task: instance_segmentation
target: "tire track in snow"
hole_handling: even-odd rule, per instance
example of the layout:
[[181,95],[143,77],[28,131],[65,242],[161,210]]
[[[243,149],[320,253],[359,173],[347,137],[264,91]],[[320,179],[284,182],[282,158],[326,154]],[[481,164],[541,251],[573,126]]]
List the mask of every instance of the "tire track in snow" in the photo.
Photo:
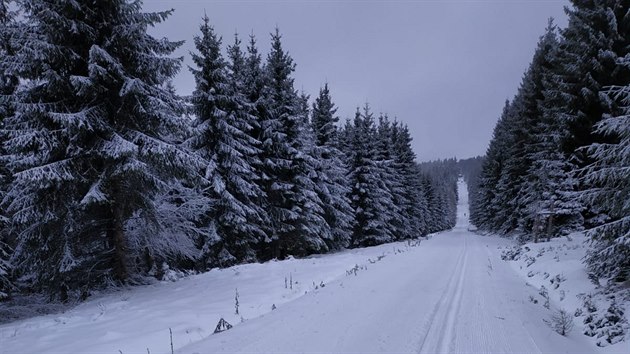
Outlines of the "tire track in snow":
[[464,287],[463,285],[468,254],[468,248],[467,241],[464,237],[464,248],[458,257],[455,269],[451,275],[446,288],[432,312],[426,325],[427,329],[422,339],[418,353],[446,353],[454,339],[454,334],[455,320],[462,300]]

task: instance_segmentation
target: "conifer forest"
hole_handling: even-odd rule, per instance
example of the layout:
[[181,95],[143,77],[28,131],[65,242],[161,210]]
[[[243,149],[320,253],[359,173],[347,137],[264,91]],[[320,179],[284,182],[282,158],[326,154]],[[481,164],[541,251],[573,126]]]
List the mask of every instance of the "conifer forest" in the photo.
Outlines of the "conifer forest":
[[[376,115],[366,102],[351,120],[340,122],[330,88],[325,84],[313,101],[296,90],[292,74],[296,65],[285,49],[278,28],[271,36],[271,52],[259,53],[255,36],[221,41],[206,15],[200,23],[192,56],[194,67],[182,68],[182,60],[171,55],[182,43],[152,37],[146,29],[168,19],[170,12],[144,13],[138,1],[2,1],[0,9],[2,120],[2,212],[0,276],[2,298],[19,291],[45,292],[53,299],[88,298],[92,289],[115,285],[145,283],[148,277],[161,277],[166,269],[205,271],[210,268],[322,253],[407,239],[451,228],[455,222],[457,168],[455,159],[417,164],[407,126],[385,115]],[[197,86],[191,97],[178,97],[170,81],[179,70],[191,70]]]
[[[450,73],[437,72],[420,75],[423,87],[405,85],[395,70],[439,54],[429,39],[416,59],[389,52],[392,61],[370,70],[338,45],[321,54],[326,35],[308,55],[369,78],[392,71],[390,82],[402,85],[365,91],[395,98],[389,114],[371,97],[349,106],[348,88],[310,66],[303,70],[321,79],[318,92],[304,90],[289,31],[281,23],[257,35],[251,28],[236,28],[236,34],[225,36],[224,19],[211,9],[237,5],[230,2],[127,0],[0,0],[0,353],[118,352],[122,353],[285,352],[550,352],[627,353],[630,333],[630,0],[564,0],[565,18],[550,18],[527,57],[529,63],[513,91],[479,85],[479,91],[501,91],[484,141],[485,153],[472,150],[465,156],[435,158],[419,147],[476,143],[472,127],[482,120],[465,114],[452,126],[454,141],[442,141],[436,121],[449,118],[396,115],[415,109],[400,92],[418,89],[418,105],[467,106],[483,94],[457,87],[470,76],[435,84]],[[315,2],[317,6],[360,9],[351,20],[339,16],[349,27],[338,33],[349,41],[362,16],[387,5],[419,17],[436,9],[494,9],[497,14],[508,6],[543,6],[538,2],[341,1]],[[403,39],[374,37],[388,24],[416,25],[398,12],[382,11],[383,26],[365,33],[371,52],[383,52],[388,45],[412,46]],[[195,33],[184,39],[170,32],[164,38],[157,29],[171,21],[177,9],[208,7],[194,18]],[[458,48],[457,57],[487,59],[502,49],[488,38],[488,48]],[[428,34],[444,45],[455,45],[466,29],[443,34],[437,27]],[[194,88],[188,93],[177,83],[184,72]],[[474,72],[474,81],[498,82],[494,77]],[[267,4],[241,1],[238,9]],[[469,129],[470,141],[454,134]]]

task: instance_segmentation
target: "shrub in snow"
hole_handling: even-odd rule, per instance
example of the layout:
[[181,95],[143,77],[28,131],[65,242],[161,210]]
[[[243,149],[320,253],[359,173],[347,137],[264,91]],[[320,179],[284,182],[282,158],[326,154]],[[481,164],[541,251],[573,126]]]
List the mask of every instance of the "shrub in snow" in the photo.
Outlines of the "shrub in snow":
[[564,309],[557,310],[559,311],[554,312],[549,321],[544,321],[548,324],[559,334],[565,336],[573,329],[574,325],[573,319],[571,315]]
[[541,286],[539,293],[545,300],[545,301],[543,305],[545,308],[549,309],[550,305],[549,304],[549,295],[547,290],[545,286]]
[[559,284],[565,281],[566,281],[566,277],[562,274],[557,274],[554,278],[550,279],[550,283],[554,286],[554,289],[556,289],[561,285]]
[[583,306],[589,313],[593,313],[597,312],[597,308],[595,304],[592,299],[592,295],[588,294],[589,295],[584,295],[580,296],[583,298]]
[[502,251],[501,258],[502,260],[509,261],[514,261],[520,259],[520,257],[523,253],[523,251],[524,251],[522,247],[515,247]]
[[624,312],[621,306],[618,305],[614,299],[613,300],[607,311],[603,314],[591,314],[585,318],[584,323],[586,324],[586,328],[584,334],[589,336],[598,338],[597,345],[601,347],[617,343],[624,340],[630,326],[629,325],[627,320],[624,316]]

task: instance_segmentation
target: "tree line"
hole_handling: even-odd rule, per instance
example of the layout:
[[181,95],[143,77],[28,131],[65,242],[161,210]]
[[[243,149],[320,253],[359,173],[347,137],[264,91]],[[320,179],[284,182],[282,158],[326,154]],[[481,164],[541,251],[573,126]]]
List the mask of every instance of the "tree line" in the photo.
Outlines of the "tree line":
[[313,102],[294,88],[294,61],[282,45],[279,30],[271,34],[271,50],[263,57],[252,34],[244,46],[237,35],[222,53],[222,39],[217,36],[207,16],[202,19],[192,55],[195,90],[190,97],[178,97],[171,81],[181,68],[183,59],[171,56],[184,42],[153,38],[146,29],[167,20],[172,11],[143,13],[141,1],[1,0],[0,5],[0,112],[2,141],[0,157],[0,299],[21,291],[48,293],[54,301],[88,297],[92,290],[112,285],[144,283],[152,277],[161,278],[169,269],[202,271],[212,268],[292,256],[300,257],[352,247],[370,246],[420,236],[454,226],[457,173],[452,160],[417,165],[408,126],[381,114],[377,119],[368,104],[341,127],[327,83]]
[[477,190],[471,206],[472,223],[482,229],[503,233],[519,233],[525,241],[541,235],[555,237],[584,229],[592,245],[586,260],[591,272],[596,276],[620,282],[630,278],[630,78],[630,2],[614,0],[597,1],[572,1],[572,7],[565,9],[569,19],[567,28],[558,29],[551,20],[538,45],[531,63],[514,98],[506,103],[495,129],[476,185]]

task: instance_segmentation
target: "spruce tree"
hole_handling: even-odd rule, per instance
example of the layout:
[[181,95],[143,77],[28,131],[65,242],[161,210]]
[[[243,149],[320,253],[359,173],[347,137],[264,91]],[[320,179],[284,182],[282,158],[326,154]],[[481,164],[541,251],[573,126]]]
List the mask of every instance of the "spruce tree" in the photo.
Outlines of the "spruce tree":
[[504,183],[499,186],[499,182],[503,173],[506,160],[508,157],[506,153],[511,142],[511,137],[508,130],[511,123],[510,118],[512,106],[510,102],[506,101],[502,114],[494,129],[492,138],[488,147],[479,182],[478,199],[478,204],[471,211],[471,222],[476,226],[482,229],[497,230],[504,221],[506,212],[501,193],[506,187]]
[[384,203],[382,212],[388,232],[397,240],[409,237],[405,217],[402,207],[405,204],[404,199],[404,194],[400,171],[396,170],[393,148],[394,144],[391,123],[387,115],[380,115],[378,119],[376,142],[376,154],[375,158],[379,170],[380,178],[378,182],[382,190],[386,192],[387,198],[382,199]]
[[[588,147],[588,154],[594,161],[583,170],[581,178],[584,185],[591,186],[582,195],[583,200],[589,205],[596,205],[606,212],[605,216],[596,227],[589,229],[587,233],[592,242],[592,247],[589,251],[587,261],[590,269],[600,276],[620,283],[630,279],[630,198],[630,128],[630,83],[625,86],[617,86],[609,88],[606,93],[622,108],[621,114],[617,116],[608,115],[595,126],[595,133],[611,138],[612,143],[594,143]],[[628,63],[628,58],[624,57],[619,59]]]
[[[17,84],[17,76],[12,73],[10,66],[11,61],[10,57],[14,56],[16,44],[15,37],[15,28],[14,13],[9,11],[9,1],[2,0],[0,3],[0,117],[0,129],[3,128],[4,119],[12,114],[12,104],[13,94]],[[0,301],[8,298],[11,292],[14,288],[10,279],[11,267],[9,261],[12,254],[12,250],[9,245],[8,234],[7,230],[8,222],[7,214],[2,206],[8,184],[10,180],[8,171],[5,166],[7,162],[0,158]],[[4,156],[4,150],[2,145],[0,145],[0,154]],[[4,136],[0,136],[0,140],[4,140]]]
[[404,238],[409,238],[421,236],[426,234],[426,226],[424,220],[424,216],[428,211],[428,207],[422,195],[422,190],[420,176],[420,172],[415,161],[416,157],[411,145],[412,139],[408,127],[397,122],[392,123],[392,133],[393,161],[401,186],[401,192],[399,204],[403,218],[404,232]]
[[540,93],[535,98],[538,106],[537,111],[538,116],[532,127],[532,138],[526,147],[531,163],[528,173],[528,184],[522,192],[523,203],[526,207],[526,214],[521,222],[521,226],[525,232],[537,233],[541,230],[533,230],[533,225],[539,225],[543,222],[551,222],[553,226],[552,231],[554,235],[567,233],[582,228],[581,205],[575,202],[573,195],[577,184],[576,179],[572,174],[573,166],[562,151],[561,140],[567,130],[565,122],[562,117],[562,112],[558,107],[562,106],[562,83],[556,72],[559,70],[558,55],[558,41],[555,27],[551,19],[546,34],[540,40],[532,65],[536,65],[538,69],[537,85]]
[[165,20],[172,12],[142,13],[141,3],[118,0],[105,2],[81,1],[45,1],[26,0],[21,2],[27,19],[39,37],[29,39],[21,49],[21,66],[33,69],[23,74],[25,80],[16,93],[15,113],[6,119],[5,130],[8,165],[14,177],[7,196],[13,231],[17,236],[17,245],[13,258],[22,279],[30,281],[36,289],[46,289],[62,300],[67,297],[67,290],[80,288],[87,292],[90,287],[109,281],[125,282],[137,271],[129,266],[127,259],[145,246],[128,242],[128,222],[136,217],[150,222],[155,217],[154,198],[167,185],[166,181],[184,172],[184,166],[196,163],[175,143],[181,127],[181,104],[164,85],[179,71],[181,59],[168,57],[182,43],[156,39],[146,33],[148,28]]
[[[563,39],[560,44],[558,76],[562,83],[561,93],[563,98],[559,107],[566,125],[567,134],[563,135],[561,142],[564,151],[577,168],[583,168],[594,162],[585,147],[595,143],[614,143],[614,137],[599,134],[593,127],[607,115],[619,116],[621,108],[616,100],[610,100],[600,92],[610,86],[625,86],[630,71],[623,61],[617,60],[628,55],[629,20],[627,14],[630,9],[630,4],[624,1],[614,0],[602,0],[593,2],[571,1],[573,7],[567,10],[569,21],[568,26],[561,31]],[[584,213],[586,227],[597,226],[607,212],[596,205],[588,205]],[[580,183],[577,190],[586,190],[593,187]],[[575,203],[579,203],[581,199],[578,193],[575,197]]]
[[356,247],[372,246],[393,241],[395,237],[392,233],[385,213],[386,207],[391,206],[392,201],[390,192],[386,189],[384,183],[381,179],[382,171],[377,160],[378,148],[376,142],[378,137],[373,115],[367,102],[362,112],[357,108],[352,129],[352,149],[349,157],[350,163],[351,200],[355,215],[351,246]]
[[568,131],[561,141],[563,149],[578,169],[579,184],[574,203],[584,203],[585,227],[591,230],[587,234],[592,238],[593,248],[587,258],[587,262],[597,275],[627,280],[628,258],[627,247],[622,245],[627,234],[627,222],[624,218],[628,213],[622,206],[628,194],[623,173],[623,152],[627,147],[624,129],[623,118],[627,113],[624,89],[628,84],[630,72],[627,62],[629,51],[630,19],[628,15],[630,3],[617,0],[604,0],[594,2],[572,1],[572,7],[568,12],[569,22],[567,28],[562,31],[563,38],[559,49],[560,67],[557,74],[562,81],[561,92],[563,99],[560,106]]
[[196,68],[191,68],[197,84],[192,100],[197,120],[195,133],[190,146],[208,161],[204,174],[209,181],[207,197],[213,201],[212,221],[215,225],[219,241],[210,239],[211,244],[205,246],[209,265],[218,265],[225,266],[244,261],[250,262],[256,260],[255,245],[265,235],[260,221],[264,213],[258,202],[262,194],[256,182],[257,174],[253,161],[259,153],[259,142],[251,136],[254,119],[251,114],[251,109],[243,91],[243,82],[244,58],[240,50],[238,38],[228,51],[230,63],[226,63],[221,54],[221,40],[217,37],[209,23],[209,19],[206,15],[200,28],[201,34],[195,38],[195,45],[198,52],[192,55]]
[[261,122],[264,178],[266,183],[264,191],[267,195],[272,223],[270,251],[272,257],[283,257],[289,255],[303,256],[312,253],[319,253],[327,251],[328,247],[320,235],[327,233],[322,203],[316,192],[316,186],[311,175],[315,168],[313,159],[310,154],[312,138],[309,137],[303,102],[296,92],[291,75],[296,68],[292,58],[283,50],[279,29],[272,36],[271,50],[267,57],[265,69],[269,91],[268,109]]
[[318,194],[323,203],[325,219],[332,233],[332,238],[329,242],[329,248],[336,249],[347,247],[350,241],[352,223],[354,218],[353,212],[348,196],[350,189],[347,180],[348,170],[342,159],[342,153],[337,147],[339,138],[336,123],[340,120],[336,115],[337,109],[332,101],[327,82],[320,90],[319,95],[313,103],[311,121],[315,139],[314,153],[317,159],[317,180]]

